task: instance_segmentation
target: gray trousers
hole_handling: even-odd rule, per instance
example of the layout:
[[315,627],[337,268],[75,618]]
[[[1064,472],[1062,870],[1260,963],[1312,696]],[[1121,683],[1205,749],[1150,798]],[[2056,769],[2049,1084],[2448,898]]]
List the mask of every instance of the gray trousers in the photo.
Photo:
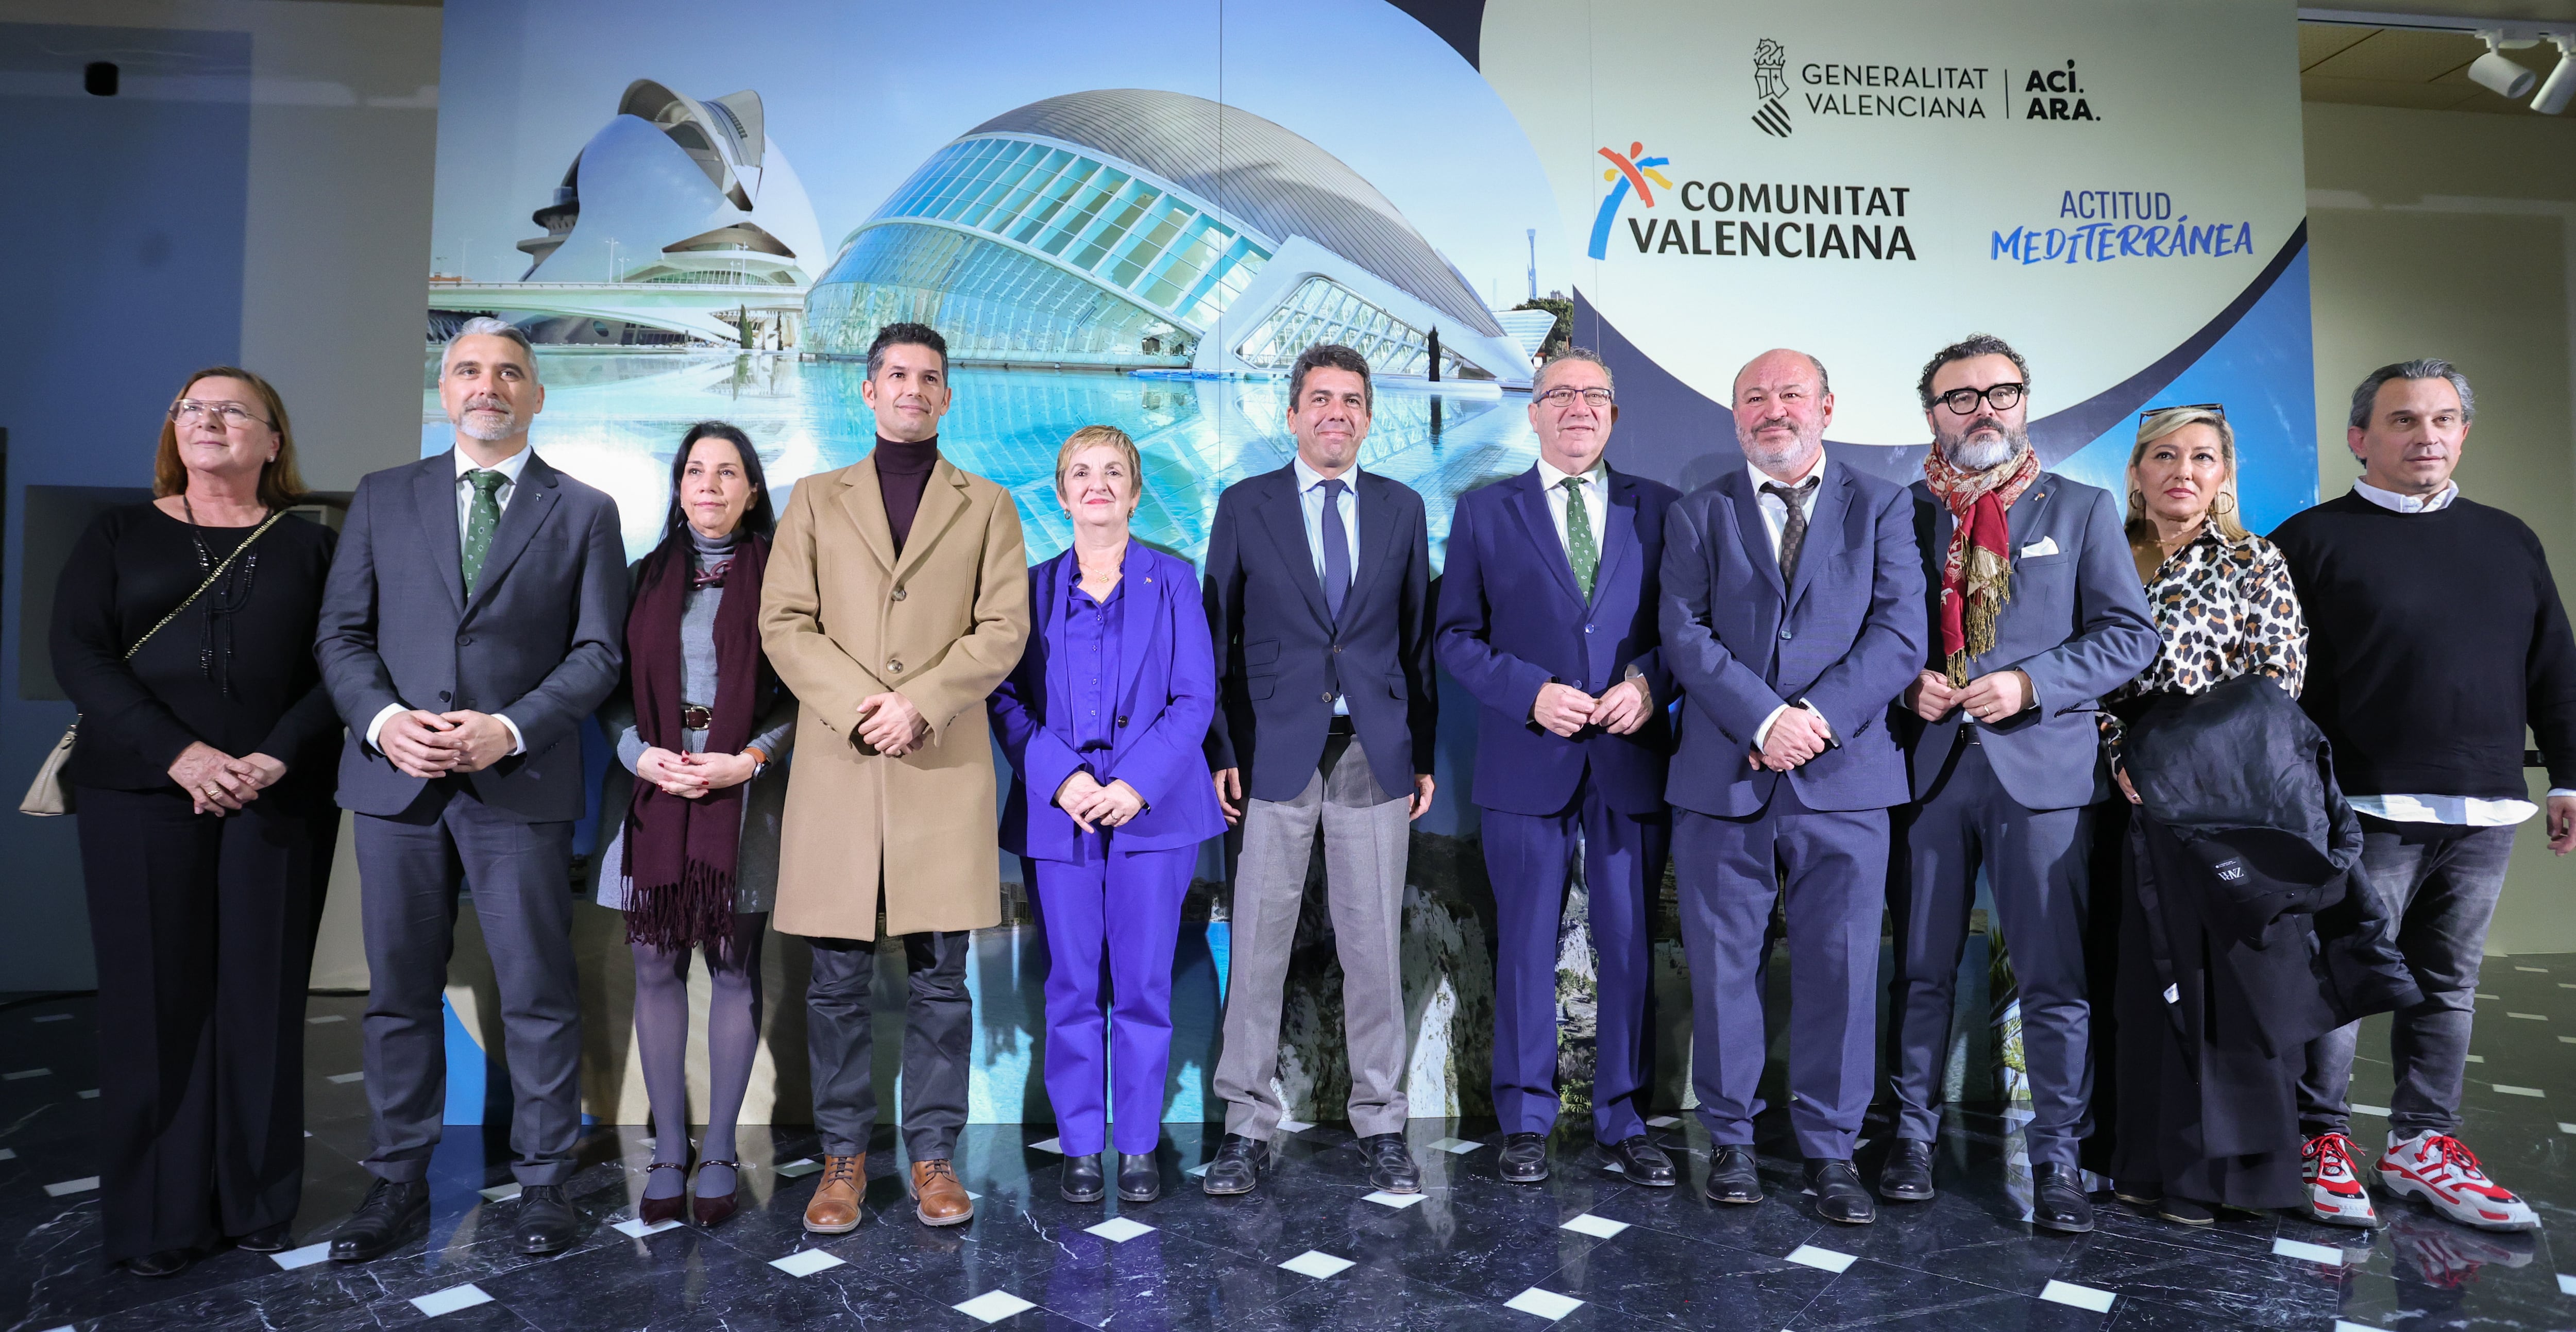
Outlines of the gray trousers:
[[[912,1161],[950,1159],[967,1111],[973,1019],[965,973],[970,932],[920,932],[902,936],[909,979],[901,1080],[903,1142]],[[849,1156],[867,1151],[879,1105],[874,1087],[872,990],[877,958],[875,942],[814,937],[807,1000],[808,1043],[813,1114],[827,1154]]]
[[580,1123],[578,1075],[580,1003],[571,941],[571,822],[524,822],[494,812],[452,781],[431,782],[411,807],[395,817],[355,816],[355,845],[361,877],[362,928],[372,984],[363,1025],[365,1078],[373,1122],[372,1151],[363,1166],[381,1179],[421,1182],[441,1133],[446,1097],[446,1031],[442,1008],[460,888],[468,888],[497,981],[512,1094],[513,1175],[524,1185],[559,1185],[572,1174]]
[[1356,1135],[1403,1132],[1409,1114],[1403,1086],[1408,1056],[1408,1030],[1401,979],[1399,934],[1409,835],[1406,797],[1388,793],[1374,778],[1362,745],[1338,732],[1327,740],[1318,771],[1296,798],[1283,802],[1248,800],[1234,888],[1222,1052],[1213,1077],[1216,1094],[1227,1103],[1226,1131],[1267,1142],[1284,1111],[1275,1085],[1284,990],[1315,833],[1322,826],[1328,898],[1343,975],[1344,1025],[1351,1086],[1346,1112]]

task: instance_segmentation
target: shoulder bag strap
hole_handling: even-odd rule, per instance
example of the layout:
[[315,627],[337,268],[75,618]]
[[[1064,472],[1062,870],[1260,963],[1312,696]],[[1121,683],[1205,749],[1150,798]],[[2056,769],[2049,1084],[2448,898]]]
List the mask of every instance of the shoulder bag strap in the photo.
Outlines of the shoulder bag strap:
[[170,623],[210,587],[240,553],[248,548],[273,525],[285,516],[285,510],[281,509],[272,514],[242,542],[213,567],[206,577],[192,592],[142,636],[125,652],[125,658],[130,660],[149,639]]

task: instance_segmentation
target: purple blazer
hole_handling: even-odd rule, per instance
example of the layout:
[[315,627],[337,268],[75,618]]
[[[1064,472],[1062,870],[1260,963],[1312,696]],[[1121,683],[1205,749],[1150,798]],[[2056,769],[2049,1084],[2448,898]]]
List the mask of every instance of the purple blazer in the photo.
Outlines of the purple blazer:
[[1033,630],[1019,664],[988,700],[996,738],[1015,771],[1000,823],[1000,847],[1023,857],[1073,861],[1080,833],[1072,818],[1052,803],[1053,794],[1075,771],[1087,769],[1102,784],[1123,779],[1145,799],[1147,809],[1117,831],[1116,845],[1130,851],[1190,847],[1225,830],[1202,748],[1215,708],[1213,654],[1196,572],[1187,562],[1131,540],[1123,567],[1118,651],[1119,708],[1111,749],[1085,756],[1074,749],[1072,690],[1060,665],[1066,595],[1080,577],[1073,550],[1029,568]]

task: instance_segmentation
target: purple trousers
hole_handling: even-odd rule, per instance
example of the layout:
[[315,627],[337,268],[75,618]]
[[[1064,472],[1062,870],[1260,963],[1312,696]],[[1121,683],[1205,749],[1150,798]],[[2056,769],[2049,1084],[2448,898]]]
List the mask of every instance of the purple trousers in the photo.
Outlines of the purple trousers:
[[[1047,1031],[1044,1081],[1057,1119],[1061,1148],[1068,1157],[1097,1154],[1106,1147],[1108,1111],[1114,1105],[1117,1151],[1131,1155],[1150,1154],[1159,1142],[1171,1032],[1171,972],[1182,907],[1198,857],[1198,847],[1122,853],[1115,832],[1082,837],[1079,862],[1023,858],[1033,886],[1033,903],[1048,945],[1050,965],[1044,985]],[[1104,969],[1110,996],[1103,1001]]]

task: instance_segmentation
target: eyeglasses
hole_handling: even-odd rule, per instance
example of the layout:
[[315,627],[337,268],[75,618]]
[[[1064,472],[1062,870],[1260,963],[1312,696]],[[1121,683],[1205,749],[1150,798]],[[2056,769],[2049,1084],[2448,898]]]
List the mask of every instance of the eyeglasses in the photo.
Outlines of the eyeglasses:
[[2215,415],[2223,421],[2226,416],[2224,405],[2217,403],[2178,405],[2151,408],[2138,413],[2141,421],[2171,413],[2184,412],[2205,412]]
[[1580,389],[1570,386],[1560,386],[1546,391],[1538,395],[1538,400],[1553,408],[1562,409],[1571,405],[1578,393],[1588,405],[1597,408],[1610,407],[1615,400],[1612,389],[1601,387],[1593,387]]
[[249,422],[256,422],[273,428],[274,423],[254,415],[241,404],[227,401],[215,402],[183,399],[173,404],[166,415],[175,422],[191,425],[207,422],[226,430],[236,429]]
[[2020,402],[2026,393],[2026,384],[2019,382],[2005,382],[1993,385],[1983,390],[1962,388],[1939,395],[1938,400],[1955,415],[1966,416],[1976,412],[1981,399],[1998,411],[2009,410]]

